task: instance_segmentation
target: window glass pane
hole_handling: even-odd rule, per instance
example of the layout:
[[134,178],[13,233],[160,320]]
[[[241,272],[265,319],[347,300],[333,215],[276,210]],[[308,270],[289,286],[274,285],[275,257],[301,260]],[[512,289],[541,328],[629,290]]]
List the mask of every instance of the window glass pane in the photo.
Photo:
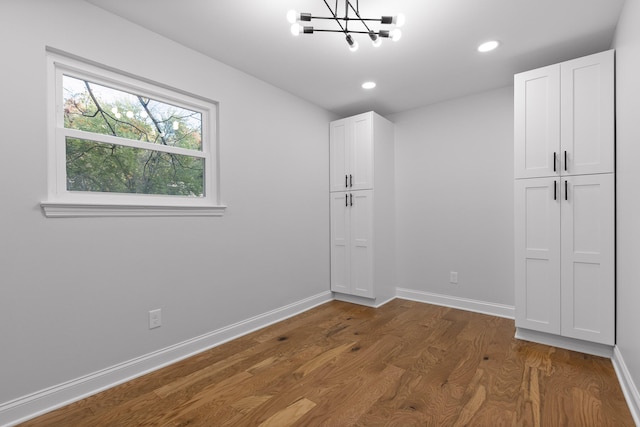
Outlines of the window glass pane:
[[88,140],[66,137],[67,191],[77,191],[127,193],[204,197],[204,159],[194,157],[108,144]]
[[63,84],[64,127],[102,134],[107,134],[130,139],[202,151],[202,117],[201,113],[84,80],[64,75]]

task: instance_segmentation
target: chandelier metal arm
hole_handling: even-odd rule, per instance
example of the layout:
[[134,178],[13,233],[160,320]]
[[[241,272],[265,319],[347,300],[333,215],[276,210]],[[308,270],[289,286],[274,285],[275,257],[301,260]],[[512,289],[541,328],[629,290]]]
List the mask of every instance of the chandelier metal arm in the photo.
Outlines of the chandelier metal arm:
[[360,18],[338,17],[325,17],[312,15],[310,19],[328,20],[332,20],[351,21],[370,21],[381,22],[381,18]]
[[[323,0],[325,4],[333,16],[333,18],[340,27],[343,33],[347,34],[348,33],[346,25],[344,28],[343,26],[336,14],[331,8],[331,7],[327,2],[327,0]],[[337,0],[336,1],[336,12],[337,10]]]
[[[358,9],[353,7],[353,6],[349,0],[347,0],[347,5],[351,7],[351,8],[354,12],[358,18],[359,21],[362,22],[362,23],[367,30],[367,32],[371,32],[370,28],[367,25],[365,21],[360,15]],[[370,20],[372,19],[368,19],[366,20]],[[347,16],[348,18],[348,13]]]
[[[359,34],[366,34],[368,35],[373,34],[384,37],[389,37],[388,35],[389,31],[381,30],[377,32],[369,31],[359,31],[349,30],[348,33]],[[325,32],[344,33],[344,31],[340,30],[318,29],[313,28],[313,32]]]
[[[312,34],[315,32],[327,32],[340,33],[344,34],[351,50],[354,51],[358,49],[358,43],[353,39],[351,34],[367,34],[373,43],[374,47],[380,46],[382,42],[380,38],[390,38],[395,41],[399,40],[401,36],[401,32],[398,28],[404,23],[404,15],[388,16],[384,15],[379,18],[363,18],[359,12],[359,0],[344,0],[344,17],[338,16],[338,10],[340,6],[339,0],[335,0],[335,9],[330,5],[329,0],[322,0],[332,16],[313,16],[309,13],[298,13],[294,10],[290,10],[287,14],[287,18],[292,25],[290,30],[294,36],[301,34]],[[316,29],[312,26],[303,26],[297,22],[303,23],[315,20],[328,20],[335,21],[339,28],[334,30],[326,29]],[[374,31],[367,23],[370,22],[378,22],[383,25],[397,25],[388,30],[384,30]],[[348,25],[353,21],[359,21],[367,31],[358,30],[351,30]]]

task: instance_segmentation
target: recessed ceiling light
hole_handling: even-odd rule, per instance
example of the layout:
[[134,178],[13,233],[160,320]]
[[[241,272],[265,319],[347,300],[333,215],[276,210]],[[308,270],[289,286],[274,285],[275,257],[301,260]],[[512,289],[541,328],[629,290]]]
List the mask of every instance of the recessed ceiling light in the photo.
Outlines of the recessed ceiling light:
[[372,89],[376,87],[376,83],[372,81],[368,81],[363,83],[362,86],[363,89]]
[[482,43],[478,46],[477,50],[480,52],[487,52],[491,51],[495,49],[499,46],[499,42],[494,40],[493,40]]

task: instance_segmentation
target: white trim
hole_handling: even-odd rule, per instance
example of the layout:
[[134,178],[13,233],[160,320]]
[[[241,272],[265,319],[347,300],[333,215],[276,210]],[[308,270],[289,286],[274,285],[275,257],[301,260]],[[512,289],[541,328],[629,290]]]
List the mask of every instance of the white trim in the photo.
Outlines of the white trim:
[[613,350],[612,364],[616,373],[622,390],[633,418],[637,426],[640,426],[640,393],[633,380],[620,351],[618,346],[615,346]]
[[[48,197],[42,204],[46,216],[66,217],[110,216],[222,216],[224,212],[220,200],[219,119],[219,103],[215,101],[157,82],[49,47],[47,49],[48,96],[47,102],[48,150]],[[105,134],[92,133],[64,127],[62,99],[62,88],[63,74],[81,79],[85,79],[123,91],[148,97],[202,114],[202,143],[199,150],[142,142]],[[154,194],[133,194],[67,191],[66,166],[66,137],[70,137],[152,151],[175,154],[204,160],[204,196],[194,197]],[[176,208],[172,206],[189,206],[195,209]],[[144,206],[148,209],[137,209]]]
[[190,206],[186,205],[182,206],[146,205],[122,204],[100,204],[52,202],[46,201],[40,203],[42,209],[46,217],[135,217],[200,216],[222,216],[226,210],[226,206]]
[[[99,83],[109,85],[109,80],[103,80],[105,75],[101,72],[105,70],[118,75],[117,81],[122,81],[121,77],[125,77],[131,83],[134,88],[144,84],[143,88],[150,88],[148,95],[164,97],[167,101],[180,103],[182,105],[198,108],[202,105],[199,102],[218,104],[219,103],[207,97],[171,86],[162,82],[137,75],[118,68],[113,67],[97,61],[71,53],[67,51],[47,45],[44,52],[63,59],[57,61],[56,65],[61,66],[66,69],[79,71],[100,70],[91,74],[91,77],[100,79]],[[171,96],[174,92],[194,99],[197,101],[184,103],[184,100]]]
[[507,305],[500,304],[464,298],[421,291],[402,288],[396,288],[396,294],[398,298],[420,302],[448,307],[490,315],[511,319],[515,319],[515,307]]
[[106,134],[101,134],[68,128],[58,128],[57,131],[60,135],[57,137],[62,139],[68,137],[106,144],[128,147],[150,151],[175,154],[188,157],[207,159],[207,153],[204,151],[198,151],[170,145],[154,144],[149,142],[133,140],[121,137],[114,136]]
[[516,328],[515,338],[561,348],[611,359],[613,355],[613,346],[585,341],[577,339],[521,328]]
[[12,426],[69,404],[151,372],[270,325],[276,323],[333,300],[332,292],[326,291],[310,297],[228,326],[157,351],[47,389],[4,403],[0,405],[0,426]]
[[379,300],[376,298],[371,298],[358,296],[349,294],[345,294],[337,292],[334,292],[333,295],[334,299],[339,301],[357,304],[365,306],[374,308],[378,308],[391,301],[397,297],[393,296],[383,300]]

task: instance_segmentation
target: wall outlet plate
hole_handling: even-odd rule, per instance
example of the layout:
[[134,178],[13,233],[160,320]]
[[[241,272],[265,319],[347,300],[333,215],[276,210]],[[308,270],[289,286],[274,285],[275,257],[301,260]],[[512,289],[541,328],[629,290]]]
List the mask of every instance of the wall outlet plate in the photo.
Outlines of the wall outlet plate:
[[161,317],[161,309],[157,309],[149,311],[149,329],[159,328],[162,324]]
[[450,283],[455,284],[459,283],[458,282],[458,274],[459,273],[451,271],[453,272],[450,272]]

